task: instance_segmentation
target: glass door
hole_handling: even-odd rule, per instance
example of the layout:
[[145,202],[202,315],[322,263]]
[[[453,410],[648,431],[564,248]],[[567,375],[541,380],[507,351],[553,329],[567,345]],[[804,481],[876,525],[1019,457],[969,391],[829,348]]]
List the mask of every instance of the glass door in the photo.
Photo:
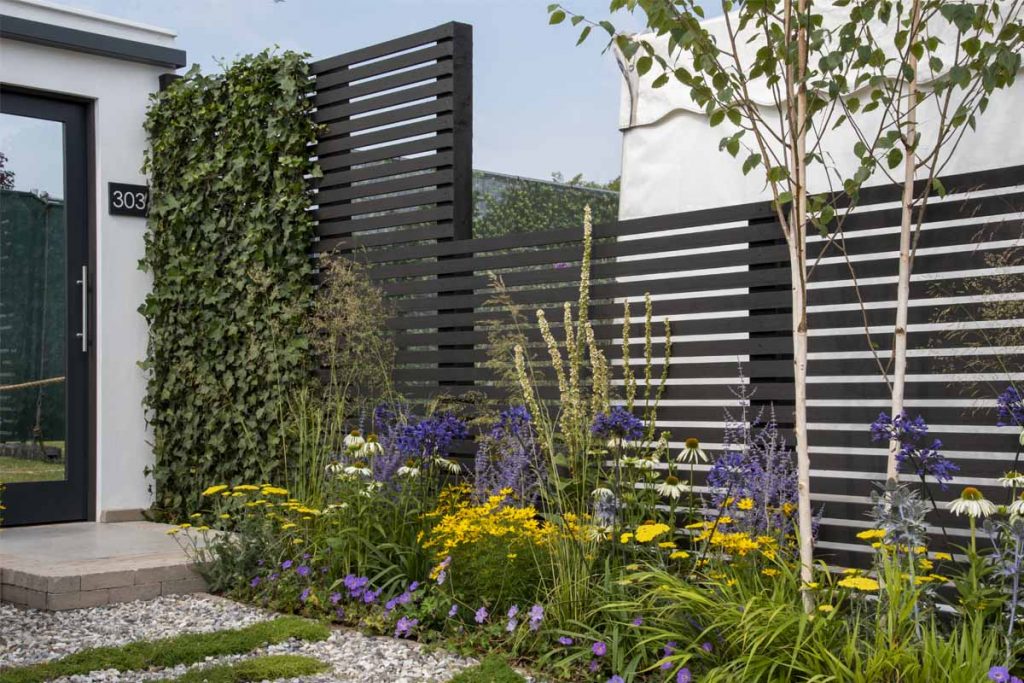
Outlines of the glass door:
[[88,452],[88,259],[85,111],[81,104],[0,90],[0,479],[4,526],[80,520],[87,518]]

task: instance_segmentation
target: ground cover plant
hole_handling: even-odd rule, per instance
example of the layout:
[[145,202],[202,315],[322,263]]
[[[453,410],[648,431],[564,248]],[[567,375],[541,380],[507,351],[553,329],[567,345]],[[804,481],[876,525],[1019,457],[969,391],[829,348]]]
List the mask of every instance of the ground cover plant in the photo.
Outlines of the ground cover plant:
[[[279,643],[292,638],[314,641],[326,639],[330,633],[326,626],[304,619],[286,616],[244,627],[208,633],[192,633],[151,641],[138,641],[119,646],[86,649],[56,660],[32,665],[9,668],[0,672],[0,683],[39,683],[67,676],[87,675],[91,672],[106,670],[129,671],[170,667],[201,662],[210,657],[245,653],[265,645]],[[228,680],[261,680],[257,679],[223,679]]]
[[[579,301],[564,307],[559,328],[538,312],[539,348],[512,344],[510,402],[469,415],[444,399],[424,407],[392,399],[348,418],[351,428],[310,472],[316,504],[272,483],[213,484],[197,495],[199,512],[172,530],[203,564],[214,586],[234,597],[271,608],[476,654],[497,652],[559,681],[1019,681],[1022,646],[1021,568],[1024,555],[1024,475],[1007,472],[1005,501],[987,501],[977,489],[948,490],[952,467],[921,418],[880,416],[863,439],[900,442],[899,467],[919,477],[919,484],[891,484],[875,492],[871,527],[859,536],[873,550],[871,566],[843,570],[816,563],[809,583],[800,576],[796,462],[769,408],[756,408],[744,381],[737,381],[734,409],[728,409],[722,450],[712,458],[694,438],[675,453],[655,427],[664,373],[652,371],[651,349],[659,335],[672,336],[644,307],[645,367],[634,372],[608,359],[625,351],[598,343],[587,318],[590,236],[586,220]],[[970,519],[969,542],[952,552],[931,549],[927,518],[939,506]],[[1024,426],[1024,402],[1012,386],[999,399],[1001,422]],[[472,463],[459,460],[453,452],[474,431],[482,442]],[[709,465],[707,492],[691,489],[694,464]],[[546,384],[557,389],[559,401],[544,401],[537,388]],[[812,615],[801,609],[807,592],[815,601]]]
[[246,683],[300,677],[319,673],[329,669],[327,665],[312,657],[297,655],[265,655],[227,664],[210,666],[190,671],[172,679],[166,679],[158,683]]

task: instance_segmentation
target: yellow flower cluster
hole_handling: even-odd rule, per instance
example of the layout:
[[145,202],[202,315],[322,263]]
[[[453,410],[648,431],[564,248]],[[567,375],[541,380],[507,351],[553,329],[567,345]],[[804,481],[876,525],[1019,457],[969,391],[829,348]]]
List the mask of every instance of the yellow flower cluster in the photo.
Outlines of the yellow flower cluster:
[[[537,546],[545,544],[553,537],[555,530],[553,526],[540,523],[536,509],[532,507],[517,508],[506,504],[506,495],[493,495],[481,505],[472,505],[466,496],[452,501],[452,496],[459,497],[459,492],[455,491],[437,507],[447,506],[451,511],[443,514],[421,547],[433,551],[437,558],[443,558],[459,548],[489,538],[507,538],[510,544],[521,542]],[[438,516],[436,511],[429,515]]]
[[659,523],[647,522],[637,527],[635,534],[636,541],[640,543],[647,543],[671,530],[669,526],[663,523]]
[[877,591],[879,587],[878,581],[867,577],[859,576],[850,576],[839,581],[838,586],[845,588],[849,588],[869,592]]
[[767,536],[752,537],[748,532],[730,532],[707,528],[695,537],[696,542],[708,541],[710,545],[724,552],[740,556],[745,556],[750,553],[758,551],[768,559],[775,559],[778,541],[773,537]]

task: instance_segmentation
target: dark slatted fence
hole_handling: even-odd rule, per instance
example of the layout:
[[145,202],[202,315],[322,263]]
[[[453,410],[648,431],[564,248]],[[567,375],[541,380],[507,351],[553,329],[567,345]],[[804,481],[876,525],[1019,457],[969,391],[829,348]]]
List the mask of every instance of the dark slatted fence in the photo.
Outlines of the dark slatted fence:
[[[329,129],[316,147],[325,176],[319,187],[319,250],[357,248],[398,312],[390,324],[399,347],[398,385],[411,400],[469,391],[501,396],[488,356],[487,322],[496,318],[490,275],[497,273],[533,321],[535,308],[544,308],[559,337],[563,301],[576,299],[580,268],[582,226],[469,240],[469,27],[450,25],[315,63],[317,116]],[[633,324],[628,337],[634,364],[643,357],[642,300],[646,292],[653,296],[655,318],[671,320],[673,341],[669,386],[659,414],[659,427],[671,431],[674,450],[689,436],[699,437],[712,458],[721,451],[723,410],[734,406],[738,363],[758,405],[773,404],[784,427],[790,422],[793,399],[788,256],[770,206],[760,203],[595,225],[590,317],[614,364],[620,357],[623,302],[631,302]],[[995,427],[995,397],[1010,380],[1024,380],[1024,347],[1019,334],[1024,317],[1024,166],[946,178],[947,197],[931,199],[913,267],[907,411],[924,415],[962,470],[948,493],[934,489],[937,500],[948,500],[971,483],[995,499],[1002,494],[995,480],[1015,458],[1013,429]],[[878,364],[890,363],[900,214],[898,187],[867,189],[837,241],[809,236],[811,332],[809,402],[812,496],[823,512],[819,549],[845,558],[868,549],[852,537],[870,524],[865,514],[874,483],[884,479],[886,448],[870,441],[868,426],[890,403]],[[958,544],[965,532],[947,512],[932,516]],[[531,330],[535,356],[544,358],[538,334]],[[664,347],[655,336],[654,361],[660,365]]]
[[470,236],[472,177],[472,30],[467,24],[449,23],[428,30],[312,63],[316,121],[325,127],[314,148],[323,176],[317,186],[315,217],[318,223],[316,252],[376,248],[427,240],[464,239]]

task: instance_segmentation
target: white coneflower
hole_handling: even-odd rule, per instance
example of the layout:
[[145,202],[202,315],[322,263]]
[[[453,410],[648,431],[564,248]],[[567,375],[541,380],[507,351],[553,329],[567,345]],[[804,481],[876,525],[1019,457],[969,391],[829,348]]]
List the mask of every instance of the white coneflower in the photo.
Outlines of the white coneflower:
[[1002,484],[1003,487],[1010,488],[1019,488],[1024,487],[1024,474],[1015,470],[1012,470],[1007,472],[997,480]]
[[687,488],[687,485],[681,482],[678,478],[673,475],[669,475],[659,484],[655,487],[658,493],[674,500],[678,499]]
[[634,464],[637,468],[645,470],[655,470],[658,463],[656,457],[644,457],[640,458],[637,458]]
[[368,477],[372,475],[372,471],[365,462],[357,461],[352,464],[344,467],[344,473],[348,475]]
[[326,465],[325,470],[327,474],[332,475],[337,475],[343,472],[344,465],[339,462],[333,462]]
[[417,466],[416,461],[410,459],[406,461],[404,465],[398,468],[396,475],[413,478],[419,476],[420,472],[420,468]]
[[367,483],[366,487],[359,494],[368,497],[372,497],[376,492],[380,491],[383,487],[383,483],[374,481]]
[[707,458],[706,454],[700,447],[700,443],[698,439],[694,437],[690,437],[685,440],[684,445],[684,449],[677,455],[677,461],[692,464],[699,462],[706,462]]
[[384,451],[383,447],[380,443],[376,434],[371,433],[366,436],[365,442],[360,449],[359,454],[364,457],[368,457],[368,458],[379,455]]
[[968,486],[964,488],[959,498],[953,501],[948,504],[948,509],[956,515],[964,514],[972,518],[982,518],[996,513],[996,506],[991,502],[984,498],[983,494],[976,488]]
[[433,459],[433,463],[446,469],[452,473],[461,473],[461,466],[456,462],[440,456],[435,456]]
[[1008,509],[1009,514],[1012,516],[1024,517],[1024,492],[1022,492],[1010,505]]
[[365,443],[365,439],[361,436],[361,431],[357,429],[353,429],[343,440],[343,444],[346,449],[350,451],[359,450]]

